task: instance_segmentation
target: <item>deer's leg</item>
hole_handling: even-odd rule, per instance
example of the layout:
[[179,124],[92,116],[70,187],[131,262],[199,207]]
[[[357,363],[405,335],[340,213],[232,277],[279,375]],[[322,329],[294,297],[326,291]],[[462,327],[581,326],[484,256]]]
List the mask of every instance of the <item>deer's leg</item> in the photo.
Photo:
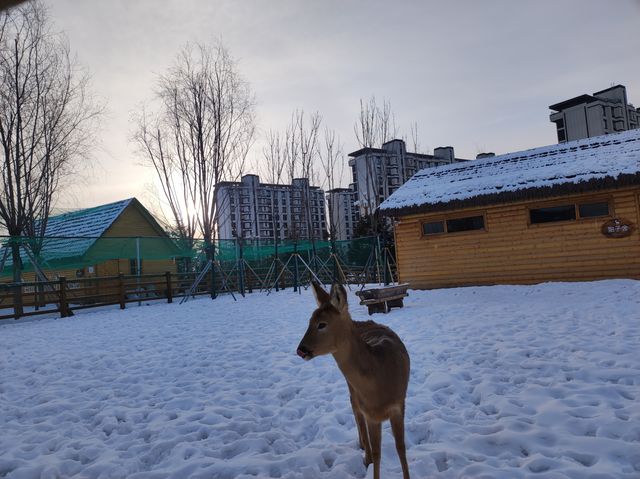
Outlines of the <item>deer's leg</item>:
[[406,451],[404,435],[404,405],[402,410],[390,416],[390,420],[392,431],[395,441],[396,449],[401,463],[403,474],[403,479],[410,479],[408,466],[406,456]]
[[359,444],[360,448],[368,452],[369,452],[368,435],[364,415],[360,411],[357,405],[354,400],[352,395],[350,395],[350,400],[354,416],[358,431],[359,440]]
[[380,470],[381,448],[381,431],[382,427],[381,422],[378,422],[367,420],[367,426],[371,451],[371,457],[373,462],[374,468],[374,479],[380,479]]

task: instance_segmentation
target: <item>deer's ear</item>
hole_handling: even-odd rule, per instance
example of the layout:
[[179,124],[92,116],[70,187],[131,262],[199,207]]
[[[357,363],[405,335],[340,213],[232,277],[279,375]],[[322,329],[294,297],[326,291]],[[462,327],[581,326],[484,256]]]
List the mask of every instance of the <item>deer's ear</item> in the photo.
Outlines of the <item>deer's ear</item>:
[[320,284],[313,280],[311,283],[313,292],[318,306],[328,303],[330,300],[330,296],[323,288]]
[[347,298],[347,293],[344,287],[341,284],[335,283],[332,286],[330,294],[330,303],[340,311],[348,309]]

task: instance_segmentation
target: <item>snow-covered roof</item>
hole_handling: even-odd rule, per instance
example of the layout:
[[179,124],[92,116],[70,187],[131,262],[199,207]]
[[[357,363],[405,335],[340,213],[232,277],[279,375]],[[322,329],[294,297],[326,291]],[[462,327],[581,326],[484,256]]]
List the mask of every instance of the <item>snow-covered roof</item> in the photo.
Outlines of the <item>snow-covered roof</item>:
[[627,184],[640,184],[640,129],[547,146],[486,158],[421,170],[410,179],[380,205],[380,210],[387,215],[399,215],[491,204],[503,202],[537,198],[570,192],[589,191]]
[[[49,218],[44,237],[56,238],[56,241],[45,242],[42,253],[50,258],[82,256],[95,242],[97,238],[101,237],[120,215],[131,203],[135,199],[131,198],[108,204],[57,215]],[[60,238],[71,238],[65,241]]]
[[[131,198],[95,207],[83,209],[50,217],[48,221],[44,236],[48,239],[44,241],[40,254],[48,260],[76,257],[84,255],[100,236],[101,237],[120,215],[136,198]],[[10,253],[4,262],[7,267],[12,264]],[[2,256],[5,252],[1,248]],[[23,258],[25,253],[20,253]]]

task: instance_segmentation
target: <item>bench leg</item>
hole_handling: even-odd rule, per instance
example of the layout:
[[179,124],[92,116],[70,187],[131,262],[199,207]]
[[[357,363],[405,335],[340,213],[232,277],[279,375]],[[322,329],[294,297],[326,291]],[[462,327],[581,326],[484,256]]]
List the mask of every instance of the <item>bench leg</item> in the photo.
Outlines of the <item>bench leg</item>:
[[389,302],[389,307],[390,309],[395,307],[400,308],[404,307],[403,306],[403,299],[397,299]]

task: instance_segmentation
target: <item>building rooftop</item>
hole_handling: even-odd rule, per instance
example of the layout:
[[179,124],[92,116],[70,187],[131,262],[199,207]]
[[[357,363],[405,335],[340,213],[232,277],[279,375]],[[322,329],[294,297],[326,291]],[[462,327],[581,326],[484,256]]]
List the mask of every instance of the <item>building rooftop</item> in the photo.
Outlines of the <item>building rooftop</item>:
[[[227,187],[247,187],[249,186],[241,180],[245,178],[249,176],[254,177],[258,179],[258,185],[261,187],[277,188],[286,189],[290,189],[294,183],[279,184],[271,183],[267,183],[259,181],[259,175],[253,174],[246,174],[242,176],[240,181],[221,181],[216,184],[214,188]],[[292,182],[298,182],[302,180],[309,182],[308,178],[294,178]],[[314,190],[318,190],[321,188],[318,186],[309,185],[309,189]]]
[[587,94],[583,94],[573,98],[559,102],[555,104],[549,106],[549,109],[556,111],[561,111],[565,109],[573,106],[582,104],[586,103],[590,103],[599,100],[595,97]]
[[640,128],[618,133],[568,142],[461,163],[423,169],[417,173],[380,205],[380,210],[389,216],[453,209],[540,198],[575,192],[590,191],[629,184],[640,184]]
[[[388,150],[377,148],[362,148],[348,154],[348,156],[353,158],[367,154],[382,154],[392,156],[396,154],[395,152]],[[443,159],[430,154],[417,153],[411,152],[407,152],[406,154],[414,157],[432,160],[441,160]],[[468,159],[455,157],[455,160],[460,161],[468,161]]]
[[624,85],[618,84],[593,93],[594,96],[596,96],[611,90],[617,89],[619,88],[626,89]]

